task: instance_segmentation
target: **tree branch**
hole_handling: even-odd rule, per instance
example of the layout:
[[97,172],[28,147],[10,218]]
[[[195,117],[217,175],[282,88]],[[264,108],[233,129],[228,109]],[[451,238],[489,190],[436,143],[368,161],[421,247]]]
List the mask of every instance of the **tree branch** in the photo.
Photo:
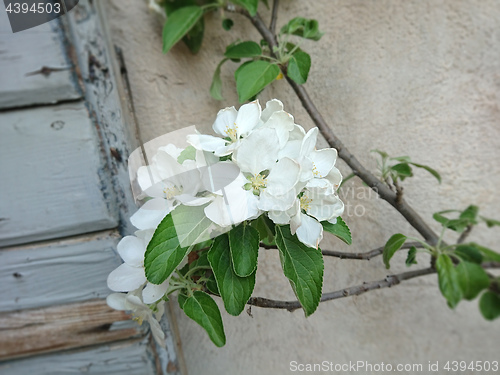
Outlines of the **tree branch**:
[[273,3],[271,19],[269,29],[272,34],[275,34],[277,18],[277,13],[279,6],[279,0],[274,0]]
[[464,242],[467,237],[468,237],[471,232],[473,228],[473,225],[468,225],[466,228],[462,233],[457,241],[458,244],[460,244]]
[[[435,269],[429,268],[419,270],[406,272],[399,274],[387,276],[385,279],[371,282],[364,282],[363,284],[343,289],[328,293],[324,293],[321,298],[320,302],[328,301],[356,295],[359,295],[375,289],[380,289],[394,286],[398,284],[402,281],[430,274],[435,273]],[[283,301],[275,300],[259,297],[251,297],[247,304],[258,307],[268,308],[285,309],[291,312],[302,307],[299,301]]]
[[[339,290],[333,292],[325,293],[321,296],[320,302],[328,301],[353,296],[363,294],[369,291],[377,289],[388,288],[399,284],[403,281],[427,275],[436,273],[435,268],[427,268],[419,270],[411,271],[393,275],[388,275],[385,279],[371,282],[364,282],[363,284]],[[299,301],[286,301],[274,300],[261,297],[251,297],[247,304],[253,306],[265,308],[285,309],[291,312],[302,307]],[[481,264],[485,268],[500,268],[500,263],[492,262]]]
[[[331,147],[337,149],[339,157],[347,163],[355,175],[359,177],[383,199],[385,200],[400,212],[405,219],[421,234],[426,241],[432,245],[436,244],[439,237],[434,232],[403,198],[398,199],[397,194],[388,187],[360,163],[357,159],[334,134],[314,104],[308,93],[302,85],[299,85],[284,74],[288,82],[298,97],[307,112],[325,139]],[[249,19],[269,45],[272,52],[277,43],[274,33],[266,27],[259,14],[252,18],[247,11],[239,11]]]
[[[383,254],[384,246],[365,252],[359,252],[355,253],[347,252],[342,252],[330,250],[322,250],[322,254],[325,256],[329,256],[336,257],[342,259],[367,260],[369,260],[375,257]],[[423,246],[417,242],[409,242],[402,245],[401,249],[409,249],[412,247],[420,248]],[[267,249],[278,249],[277,246],[271,245],[267,245],[263,243],[260,243],[260,247]]]

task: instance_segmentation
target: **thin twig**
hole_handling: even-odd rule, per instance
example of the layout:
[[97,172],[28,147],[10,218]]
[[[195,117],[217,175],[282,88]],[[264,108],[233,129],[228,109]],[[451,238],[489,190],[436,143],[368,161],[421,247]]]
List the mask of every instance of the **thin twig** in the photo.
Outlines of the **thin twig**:
[[[339,290],[333,292],[325,293],[321,296],[320,302],[328,301],[353,296],[363,294],[369,291],[379,289],[391,287],[397,285],[403,281],[427,275],[436,273],[435,268],[427,268],[419,270],[411,271],[393,275],[388,275],[385,279],[371,282],[364,282],[363,284]],[[286,301],[274,300],[261,297],[251,297],[247,304],[258,307],[266,308],[285,309],[291,312],[302,307],[299,301]],[[482,263],[483,268],[500,268],[500,263],[496,262]]]
[[[384,247],[380,247],[366,252],[351,253],[349,252],[342,252],[330,250],[322,250],[322,254],[325,256],[329,256],[336,257],[342,259],[367,260],[369,260],[375,257],[383,254]],[[412,247],[421,248],[422,244],[415,242],[409,242],[402,245],[401,249],[409,249]],[[261,242],[260,247],[267,249],[277,249],[277,246],[273,245],[267,245]]]
[[273,3],[271,19],[269,29],[273,35],[274,34],[275,34],[277,18],[278,11],[279,5],[279,0],[274,0]]
[[457,241],[458,244],[460,244],[464,242],[467,237],[468,237],[471,232],[473,228],[473,225],[468,225],[466,228],[462,233]]
[[[346,162],[355,174],[359,177],[383,199],[385,200],[400,212],[405,218],[423,237],[426,241],[432,245],[436,244],[439,238],[436,234],[408,203],[403,199],[397,199],[396,193],[394,192],[361,164],[354,155],[350,153],[340,140],[334,134],[316,107],[305,88],[292,80],[285,74],[284,74],[288,82],[298,97],[303,106],[330,146],[337,149],[339,157]],[[258,13],[254,18],[247,12],[243,10],[239,12],[247,17],[252,23],[269,45],[271,52],[278,45],[274,34],[266,26]]]
[[[391,287],[398,284],[402,281],[434,273],[437,272],[431,268],[426,268],[419,270],[406,272],[399,274],[387,276],[385,279],[371,282],[364,282],[363,284],[343,289],[328,293],[324,293],[321,298],[320,302],[328,301],[361,294],[376,289]],[[302,307],[299,301],[283,301],[275,300],[259,297],[251,297],[247,304],[258,307],[268,308],[285,309],[291,312]]]

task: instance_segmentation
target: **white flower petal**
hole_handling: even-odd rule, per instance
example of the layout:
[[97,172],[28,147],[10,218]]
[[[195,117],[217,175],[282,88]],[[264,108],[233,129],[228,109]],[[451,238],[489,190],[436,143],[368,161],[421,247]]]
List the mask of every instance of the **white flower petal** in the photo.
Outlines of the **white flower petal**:
[[296,234],[299,240],[306,245],[310,247],[317,248],[323,237],[323,228],[321,224],[315,219],[307,215],[301,213],[301,225],[296,229]]
[[294,120],[293,116],[288,113],[284,111],[278,111],[273,113],[269,119],[262,127],[269,127],[275,129],[277,133],[279,141],[279,147],[283,148],[288,140],[290,131],[294,130]]
[[228,137],[227,129],[234,129],[236,119],[238,112],[233,105],[232,107],[228,107],[219,111],[217,115],[216,119],[212,127],[215,132],[220,135],[224,137]]
[[160,346],[164,347],[166,346],[165,341],[165,335],[161,327],[161,326],[157,320],[153,318],[147,319],[150,326],[152,335],[155,340]]
[[126,294],[122,293],[113,293],[109,295],[108,295],[106,299],[107,305],[116,310],[127,310],[126,299]]
[[267,211],[286,211],[292,207],[296,199],[297,195],[294,189],[292,189],[285,194],[281,195],[272,195],[267,192],[267,188],[263,191],[262,191],[259,197],[258,206],[260,210]]
[[328,220],[339,216],[343,213],[344,209],[344,204],[336,195],[332,194],[323,197],[323,199],[313,200],[306,211],[310,215],[314,217],[319,221]]
[[124,263],[110,273],[108,276],[107,282],[109,289],[119,292],[126,292],[134,290],[140,287],[146,282],[146,278],[144,268],[138,267],[133,267],[125,263]]
[[332,148],[327,149],[323,149],[318,151],[314,151],[309,154],[308,157],[313,163],[313,169],[314,177],[318,178],[322,178],[327,176],[332,169],[336,161],[337,155],[337,151]]
[[237,140],[241,136],[245,136],[249,134],[258,124],[260,119],[261,113],[261,107],[258,100],[253,101],[240,107],[235,121],[236,127]]
[[203,150],[213,152],[219,149],[226,147],[228,142],[222,138],[209,135],[197,134],[188,134],[186,141],[198,150]]
[[266,192],[272,195],[282,195],[286,193],[293,188],[298,181],[299,178],[300,166],[298,163],[291,159],[287,158],[283,158],[272,168],[269,175],[267,179]]
[[143,230],[151,229],[156,228],[166,215],[171,211],[172,207],[171,203],[165,199],[159,198],[155,198],[146,202],[136,213],[131,216],[130,220],[132,224],[137,228]]
[[315,148],[319,131],[317,127],[316,127],[309,130],[304,137],[301,149],[301,155],[304,157],[309,155]]
[[126,236],[120,240],[117,246],[117,250],[119,254],[126,264],[135,267],[141,267],[143,263],[144,256],[146,248],[144,241],[134,236]]
[[160,284],[158,285],[150,283],[147,283],[146,287],[143,289],[142,294],[143,300],[145,304],[151,304],[161,299],[167,290],[169,285],[169,280],[167,280]]
[[271,99],[273,100],[269,100],[266,104],[266,108],[262,111],[261,120],[264,123],[269,120],[269,119],[272,115],[274,113],[278,111],[282,111],[284,107],[283,108],[283,104],[280,100],[276,99]]
[[207,217],[216,224],[222,227],[225,227],[238,224],[245,220],[256,218],[260,213],[257,207],[258,198],[251,192],[245,190],[241,187],[231,187],[224,189],[223,194],[225,195],[216,197],[212,203],[206,207],[204,211]]
[[278,138],[275,130],[270,128],[259,128],[251,133],[247,138],[243,139],[238,147],[233,154],[233,160],[235,160],[238,166],[242,171],[257,174],[272,167],[276,162],[278,155],[278,149],[276,146],[278,143]]

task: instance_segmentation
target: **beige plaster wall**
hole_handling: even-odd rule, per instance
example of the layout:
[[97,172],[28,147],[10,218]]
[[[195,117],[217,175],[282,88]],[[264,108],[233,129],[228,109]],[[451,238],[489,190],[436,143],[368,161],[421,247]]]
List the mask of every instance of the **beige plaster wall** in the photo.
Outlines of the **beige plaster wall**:
[[[431,165],[442,173],[442,185],[423,171],[416,171],[417,178],[405,184],[405,196],[437,232],[440,228],[432,219],[433,212],[450,208],[464,208],[471,203],[479,205],[484,215],[500,219],[500,198],[497,193],[500,180],[500,2],[495,0],[387,1],[305,1],[283,1],[278,26],[298,14],[317,18],[325,35],[319,42],[307,42],[303,48],[312,55],[313,65],[306,87],[335,132],[365,165],[375,169],[375,157],[367,151],[377,147],[395,156],[410,155],[415,161]],[[430,275],[396,287],[322,304],[311,318],[305,319],[302,313],[252,308],[253,318],[244,313],[236,318],[223,313],[228,345],[221,349],[215,348],[201,328],[177,311],[185,357],[190,374],[287,374],[292,360],[300,363],[366,361],[373,363],[422,363],[426,370],[428,361],[467,360],[498,360],[500,321],[486,323],[480,315],[476,303],[461,302],[456,311],[450,311],[437,289],[436,276]],[[225,102],[217,102],[208,96],[212,74],[227,44],[238,38],[257,38],[257,34],[243,17],[235,16],[234,32],[228,33],[219,28],[220,18],[216,13],[206,16],[206,37],[201,52],[193,57],[181,43],[167,55],[161,55],[162,22],[148,11],[145,2],[134,0],[110,0],[108,10],[113,40],[124,52],[140,127],[145,141],[179,128],[194,124],[210,127],[219,108],[238,104],[232,76],[236,65],[228,63],[223,68]],[[353,178],[346,186],[344,198],[349,210],[344,216],[353,231],[354,243],[350,248],[334,240],[328,241],[322,247],[348,251],[364,251],[380,246],[395,232],[416,235],[398,213]],[[324,292],[382,278],[388,273],[378,257],[369,262],[327,259]],[[261,250],[255,295],[279,299],[293,299],[293,294],[281,271],[277,252]],[[274,97],[280,98],[299,123],[308,128],[313,124],[283,79],[260,95],[262,102]],[[480,227],[469,238],[499,250],[500,230]],[[390,272],[405,271],[404,254],[399,254]],[[340,161],[341,171],[347,176],[349,169]],[[263,17],[269,17],[269,11],[262,10]]]

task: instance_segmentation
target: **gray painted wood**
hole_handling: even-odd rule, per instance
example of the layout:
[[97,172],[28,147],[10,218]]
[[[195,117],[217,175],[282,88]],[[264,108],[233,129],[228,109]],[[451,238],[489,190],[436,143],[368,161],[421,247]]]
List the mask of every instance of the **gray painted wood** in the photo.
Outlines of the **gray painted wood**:
[[111,292],[107,287],[106,279],[109,273],[121,263],[121,259],[114,250],[119,238],[118,233],[107,231],[89,236],[82,236],[69,239],[2,250],[0,252],[0,311],[9,311],[81,301],[96,298],[104,298]]
[[0,189],[2,196],[0,203],[0,246],[24,243],[51,238],[60,237],[117,227],[114,205],[108,202],[114,202],[112,188],[100,155],[99,140],[83,102],[0,113]]
[[3,375],[21,375],[25,374],[42,375],[73,375],[77,374],[96,375],[157,375],[154,355],[148,345],[148,339],[141,339],[139,340],[132,340],[110,345],[105,345],[88,350],[69,351],[56,354],[38,356],[25,359],[0,363],[0,373]]
[[[66,57],[62,34],[58,30],[59,20],[57,19],[43,25],[17,33],[12,33],[8,20],[8,16],[4,9],[0,9],[0,108],[8,108],[38,104],[44,104],[77,99],[81,97],[81,91],[77,85],[71,62]],[[39,71],[44,67],[54,69],[49,74],[33,73]]]

